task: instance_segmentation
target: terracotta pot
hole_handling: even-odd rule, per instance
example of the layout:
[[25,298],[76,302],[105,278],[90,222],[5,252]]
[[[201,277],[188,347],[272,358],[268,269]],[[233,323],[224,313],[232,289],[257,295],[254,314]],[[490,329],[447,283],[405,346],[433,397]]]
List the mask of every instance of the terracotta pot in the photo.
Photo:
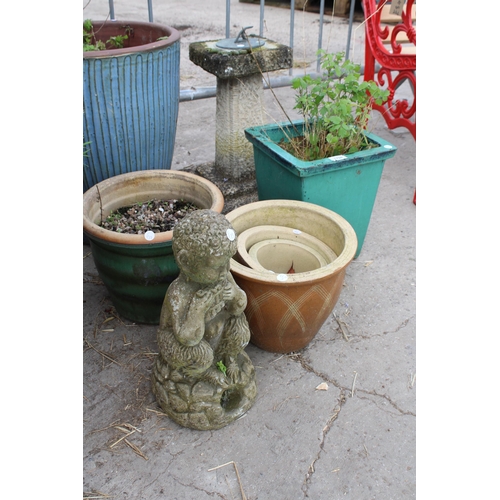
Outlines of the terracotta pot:
[[119,314],[130,320],[141,323],[158,324],[162,305],[168,286],[178,276],[179,271],[172,252],[172,231],[163,232],[154,234],[154,239],[148,241],[144,235],[122,234],[102,228],[98,223],[116,209],[139,202],[154,199],[177,199],[191,202],[201,208],[211,209],[221,214],[224,205],[223,194],[213,183],[197,175],[185,172],[165,170],[152,170],[122,174],[102,181],[85,192],[83,196],[83,224],[84,234],[89,238],[93,258],[100,277],[107,288],[114,305]]
[[245,312],[250,326],[252,343],[266,351],[284,353],[300,350],[309,344],[332,311],[339,298],[347,267],[354,257],[357,247],[357,239],[354,229],[344,218],[328,209],[311,203],[289,200],[269,200],[252,203],[238,208],[226,215],[238,235],[250,228],[266,224],[285,226],[305,232],[326,244],[338,257],[329,264],[307,272],[291,274],[278,274],[253,269],[233,259],[231,261],[231,271],[237,283],[247,294],[248,304]]

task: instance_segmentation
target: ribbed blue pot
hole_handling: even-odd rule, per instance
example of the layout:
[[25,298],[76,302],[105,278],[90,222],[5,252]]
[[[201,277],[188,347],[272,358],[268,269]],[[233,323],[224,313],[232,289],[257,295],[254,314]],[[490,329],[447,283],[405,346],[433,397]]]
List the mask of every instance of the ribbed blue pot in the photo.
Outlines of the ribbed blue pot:
[[[105,42],[112,36],[128,34],[125,48],[87,52],[83,52],[83,100],[84,108],[83,140],[86,145],[87,153],[83,160],[83,192],[102,180],[119,174],[141,170],[170,169],[172,160],[178,116],[180,75],[180,33],[173,28],[156,23],[120,21],[93,22],[97,38]],[[163,37],[169,37],[163,41],[158,39]]]

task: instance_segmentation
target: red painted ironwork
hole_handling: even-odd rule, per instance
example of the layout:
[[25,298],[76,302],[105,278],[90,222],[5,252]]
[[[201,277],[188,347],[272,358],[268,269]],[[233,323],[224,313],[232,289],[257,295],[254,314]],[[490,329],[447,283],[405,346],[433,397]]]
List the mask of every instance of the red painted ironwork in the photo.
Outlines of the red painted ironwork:
[[[381,87],[388,89],[390,93],[388,100],[382,105],[374,105],[374,109],[382,114],[389,128],[403,127],[407,128],[416,140],[416,54],[404,54],[402,45],[397,41],[397,35],[402,32],[407,36],[409,43],[416,47],[416,30],[412,20],[412,10],[415,0],[407,0],[401,15],[401,22],[395,25],[391,31],[387,25],[381,24],[382,8],[389,0],[362,0],[366,22],[365,27],[366,38],[365,47],[365,62],[364,77],[365,81],[373,80]],[[406,80],[410,85],[413,92],[413,103],[405,99],[398,99],[397,90]],[[375,71],[377,62],[380,68],[376,74]],[[384,39],[391,43],[383,43]]]

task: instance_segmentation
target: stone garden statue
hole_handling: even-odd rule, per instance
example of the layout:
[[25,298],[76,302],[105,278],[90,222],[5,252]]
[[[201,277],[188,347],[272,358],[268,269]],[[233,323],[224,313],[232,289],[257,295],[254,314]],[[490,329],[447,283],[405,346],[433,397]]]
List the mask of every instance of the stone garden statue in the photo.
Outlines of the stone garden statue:
[[244,312],[247,302],[246,294],[238,287],[229,271],[230,258],[237,252],[236,233],[224,216],[211,210],[197,210],[182,219],[173,230],[173,252],[180,271],[179,276],[168,288],[162,308],[159,328],[157,336],[159,353],[153,367],[153,391],[164,412],[180,425],[200,430],[218,429],[240,417],[252,406],[256,396],[255,370],[250,359],[244,350],[250,339],[250,331]]

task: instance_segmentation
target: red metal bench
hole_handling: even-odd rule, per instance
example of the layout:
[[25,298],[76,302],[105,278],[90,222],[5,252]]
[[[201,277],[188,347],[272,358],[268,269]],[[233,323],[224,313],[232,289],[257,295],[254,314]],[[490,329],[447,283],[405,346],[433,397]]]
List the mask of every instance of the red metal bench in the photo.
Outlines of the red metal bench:
[[[389,5],[386,5],[387,0],[381,0],[377,5],[376,0],[363,0],[366,23],[365,61],[364,80],[373,80],[390,91],[390,96],[384,105],[377,105],[373,107],[383,115],[389,128],[404,127],[408,129],[416,140],[416,31],[413,21],[415,14],[414,0],[408,0],[398,21],[398,16],[387,16]],[[413,92],[413,102],[409,102],[405,99],[397,99],[397,88],[408,80]],[[394,26],[390,26],[391,18],[396,22]],[[376,64],[381,68],[376,72]]]
[[[387,88],[390,92],[388,100],[382,105],[374,105],[374,109],[381,113],[390,129],[401,127],[407,128],[416,141],[416,30],[415,26],[416,16],[416,7],[414,0],[407,0],[404,6],[400,16],[390,14],[388,0],[362,0],[366,22],[365,27],[366,38],[365,45],[365,58],[364,81],[372,80],[382,87]],[[402,85],[408,81],[413,93],[413,102],[409,102],[406,98],[398,98],[397,90]],[[376,64],[381,67],[376,71]],[[416,193],[413,201],[416,202]]]

